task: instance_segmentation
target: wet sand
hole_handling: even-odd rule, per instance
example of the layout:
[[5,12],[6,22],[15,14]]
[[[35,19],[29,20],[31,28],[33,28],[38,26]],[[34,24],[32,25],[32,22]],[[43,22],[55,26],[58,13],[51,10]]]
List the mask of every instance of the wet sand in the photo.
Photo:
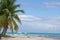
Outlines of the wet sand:
[[53,38],[49,38],[43,37],[39,37],[27,36],[13,36],[9,37],[5,37],[5,39],[3,36],[1,40],[58,40],[60,39]]

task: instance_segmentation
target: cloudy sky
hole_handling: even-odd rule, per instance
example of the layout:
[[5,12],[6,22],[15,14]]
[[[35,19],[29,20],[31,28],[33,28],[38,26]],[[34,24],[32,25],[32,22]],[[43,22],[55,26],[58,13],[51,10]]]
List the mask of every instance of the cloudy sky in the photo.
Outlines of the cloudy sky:
[[60,33],[60,0],[17,0],[16,3],[21,5],[20,8],[16,8],[19,9],[23,9],[25,12],[25,14],[21,15],[23,14],[17,13],[19,17],[19,19],[20,17],[22,21],[22,25],[21,27],[19,23],[19,30],[17,31],[22,32],[32,32],[45,33]]

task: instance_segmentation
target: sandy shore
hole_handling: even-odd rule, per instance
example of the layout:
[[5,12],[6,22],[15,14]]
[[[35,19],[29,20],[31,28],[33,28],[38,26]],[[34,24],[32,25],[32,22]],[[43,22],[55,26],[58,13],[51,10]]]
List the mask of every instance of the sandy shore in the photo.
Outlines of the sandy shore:
[[14,36],[10,37],[6,37],[5,39],[3,36],[1,40],[60,40],[58,39],[48,38],[42,37],[38,37],[26,36]]

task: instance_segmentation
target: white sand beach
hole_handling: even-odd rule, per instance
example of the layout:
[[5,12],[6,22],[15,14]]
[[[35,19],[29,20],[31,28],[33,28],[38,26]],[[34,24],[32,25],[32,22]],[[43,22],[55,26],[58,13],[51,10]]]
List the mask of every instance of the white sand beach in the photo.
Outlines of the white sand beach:
[[48,38],[42,37],[38,37],[26,36],[14,36],[10,37],[6,37],[5,39],[3,36],[1,40],[60,40],[58,39]]

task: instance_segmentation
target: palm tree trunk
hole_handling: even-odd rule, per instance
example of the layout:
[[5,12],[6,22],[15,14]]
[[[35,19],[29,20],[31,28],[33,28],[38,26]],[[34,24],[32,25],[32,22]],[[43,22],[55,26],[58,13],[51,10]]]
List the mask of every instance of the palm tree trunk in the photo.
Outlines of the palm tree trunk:
[[2,36],[6,36],[6,31],[7,33],[8,26],[5,27],[7,28],[4,28],[2,32]]
[[4,24],[4,28],[2,32],[2,35],[5,36],[6,36],[6,34],[8,27],[8,15],[6,15],[5,23]]

